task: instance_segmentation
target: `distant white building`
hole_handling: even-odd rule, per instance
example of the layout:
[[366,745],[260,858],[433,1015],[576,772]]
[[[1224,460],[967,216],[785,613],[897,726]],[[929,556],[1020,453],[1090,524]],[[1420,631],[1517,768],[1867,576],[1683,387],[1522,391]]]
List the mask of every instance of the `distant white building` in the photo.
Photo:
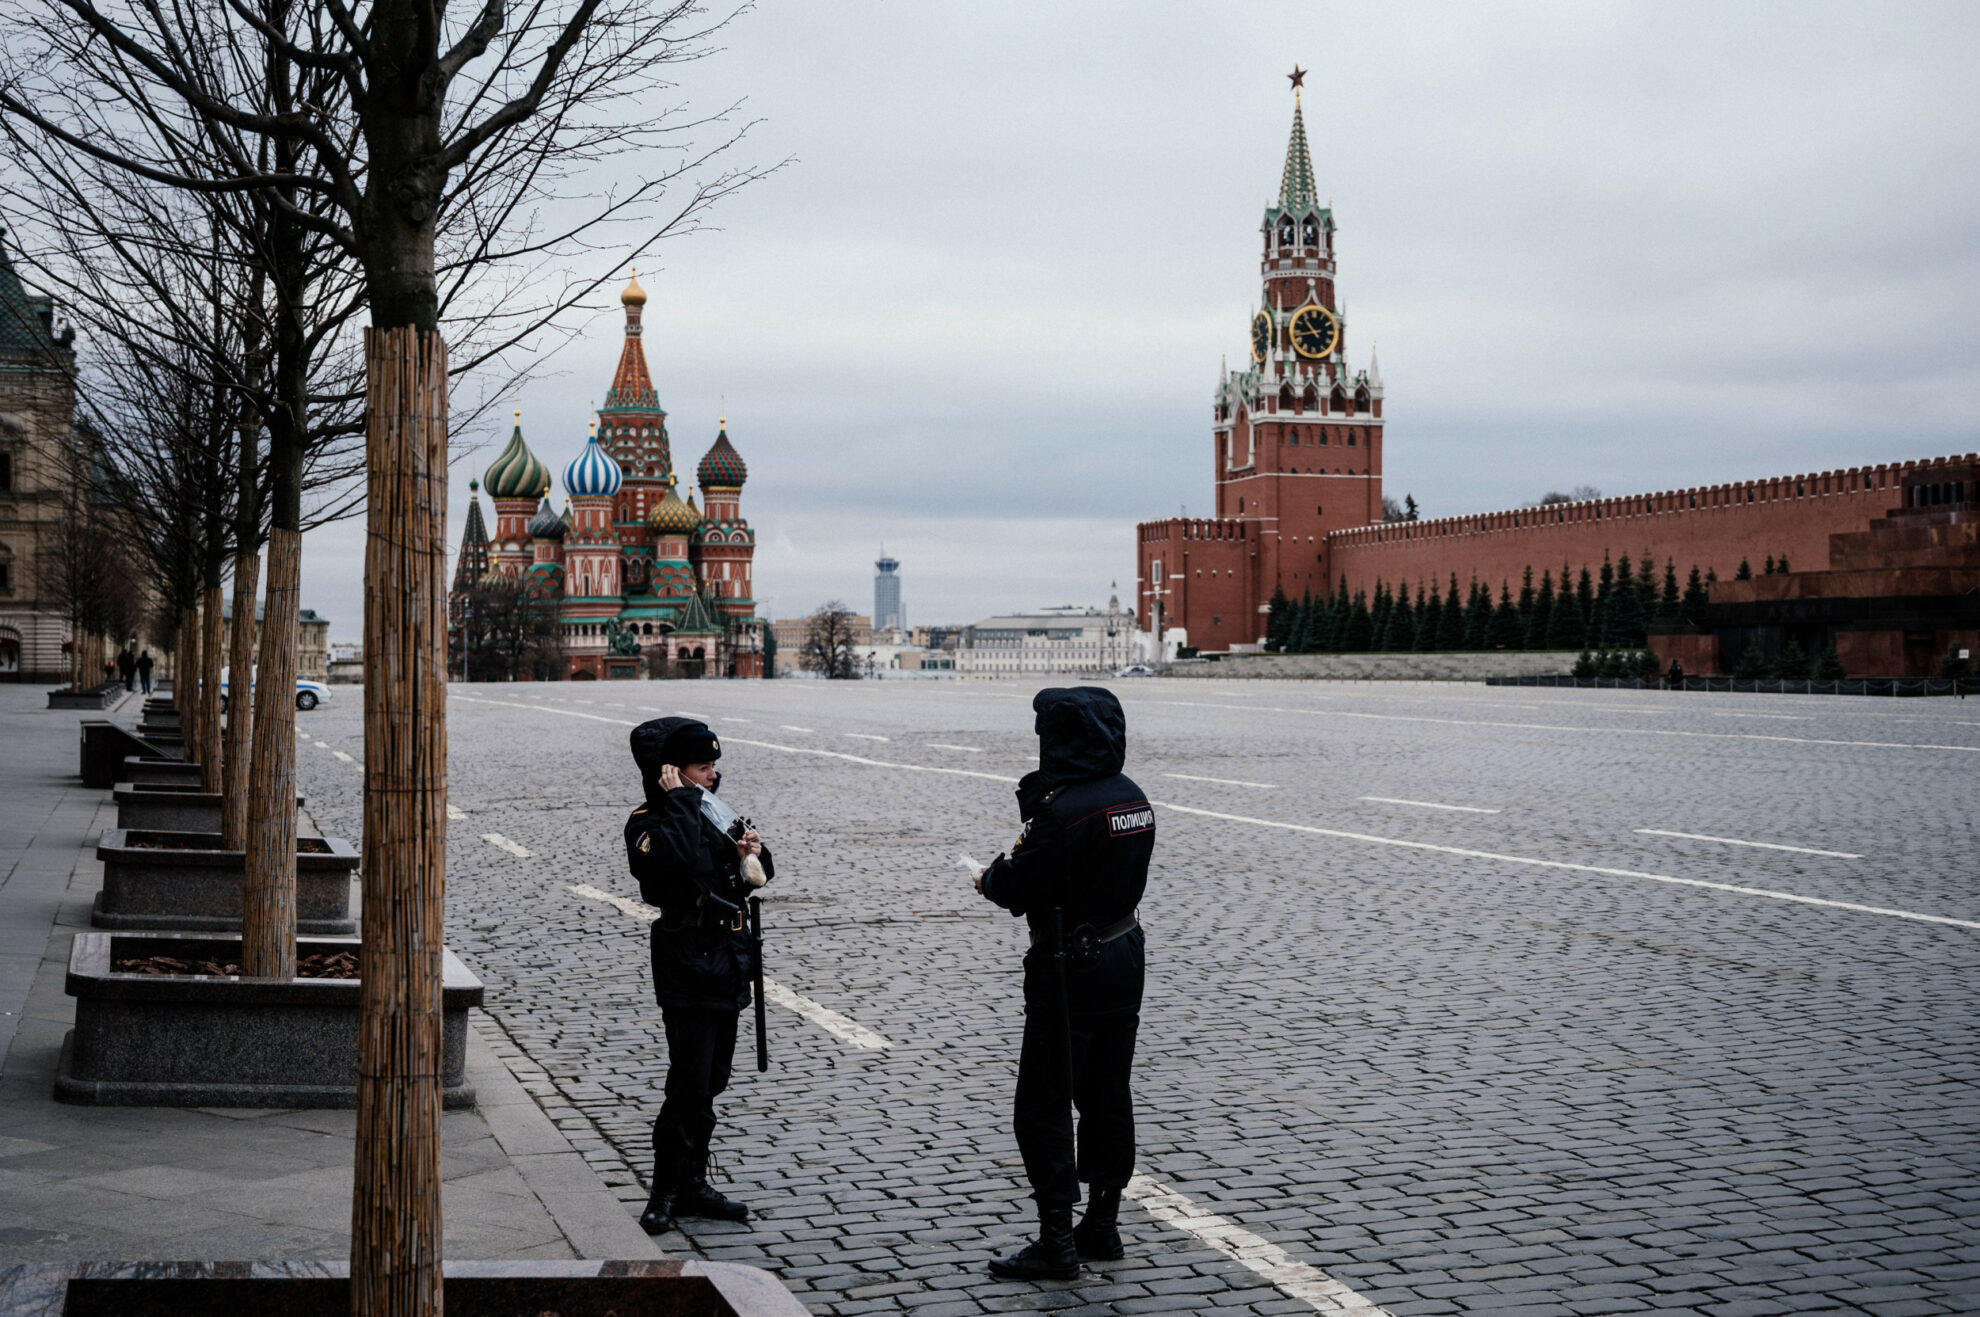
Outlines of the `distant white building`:
[[1131,661],[1135,624],[1132,612],[1121,610],[1117,594],[1110,597],[1107,609],[1064,607],[1030,614],[990,617],[964,629],[955,651],[955,670],[960,677],[991,677],[1057,673],[1111,673]]

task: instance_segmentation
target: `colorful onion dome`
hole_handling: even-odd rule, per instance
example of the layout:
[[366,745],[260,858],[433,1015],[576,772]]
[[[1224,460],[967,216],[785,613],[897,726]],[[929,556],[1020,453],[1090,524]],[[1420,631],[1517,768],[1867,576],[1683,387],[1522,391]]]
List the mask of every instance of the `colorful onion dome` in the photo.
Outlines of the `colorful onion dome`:
[[747,479],[747,467],[726,435],[726,418],[722,418],[721,429],[715,442],[701,460],[697,470],[698,480],[703,489],[715,488],[740,489]]
[[648,527],[658,535],[689,535],[701,524],[702,516],[692,503],[683,501],[678,492],[676,477],[670,476],[665,496],[652,507],[647,516]]
[[647,300],[647,296],[637,281],[635,268],[631,273],[631,277],[629,283],[621,296],[622,304],[628,306],[643,306]]
[[484,482],[492,498],[501,499],[541,498],[549,489],[551,481],[549,469],[527,448],[522,436],[518,409],[515,425],[508,443],[485,473]]
[[593,421],[591,435],[585,448],[564,470],[564,483],[571,496],[611,496],[617,493],[622,483],[622,474],[617,464],[599,445],[596,433],[596,423]]
[[509,578],[498,564],[491,562],[487,572],[480,578],[479,585],[488,588],[509,585]]
[[525,527],[526,533],[533,539],[563,540],[566,530],[565,523],[546,497],[542,500],[538,510]]

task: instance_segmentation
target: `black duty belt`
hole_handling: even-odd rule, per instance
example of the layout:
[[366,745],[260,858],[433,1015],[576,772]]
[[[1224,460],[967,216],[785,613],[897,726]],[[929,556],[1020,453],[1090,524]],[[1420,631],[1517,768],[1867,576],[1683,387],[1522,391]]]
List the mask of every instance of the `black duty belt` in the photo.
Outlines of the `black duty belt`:
[[[1118,920],[1092,929],[1093,944],[1097,946],[1111,942],[1127,934],[1138,926],[1138,912],[1131,912]],[[1046,935],[1037,929],[1031,929],[1030,934],[1031,946],[1038,947],[1046,941]]]

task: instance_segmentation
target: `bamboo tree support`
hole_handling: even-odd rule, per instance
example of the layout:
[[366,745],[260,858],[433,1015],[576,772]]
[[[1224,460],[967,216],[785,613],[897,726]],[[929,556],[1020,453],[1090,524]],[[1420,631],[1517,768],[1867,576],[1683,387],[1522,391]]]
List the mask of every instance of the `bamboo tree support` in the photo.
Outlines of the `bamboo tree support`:
[[[243,976],[257,978],[293,978],[296,967],[296,854],[294,685],[299,633],[300,532],[278,528],[269,531],[268,574],[251,721],[253,753],[248,788],[243,919]],[[244,611],[236,605],[237,628]]]
[[[221,795],[222,849],[245,851],[247,847],[251,755],[255,699],[244,690],[231,693],[226,714]],[[254,660],[256,596],[259,584],[260,558],[257,552],[245,549],[235,555],[233,574],[233,617],[228,663],[230,678],[256,671]]]
[[445,481],[447,437],[447,356],[439,334],[410,327],[366,329],[368,533],[364,649],[364,843],[358,1105],[350,1269],[352,1313],[365,1317],[413,1317],[441,1312],[440,1066],[446,767]]
[[204,590],[202,608],[201,673],[198,753],[201,791],[218,794],[222,787],[222,750],[220,688],[223,648],[222,634],[223,622],[222,588],[216,581]]
[[197,757],[198,733],[201,628],[198,608],[196,603],[181,610],[182,651],[175,675],[175,703],[180,715],[180,732],[185,758],[190,759]]

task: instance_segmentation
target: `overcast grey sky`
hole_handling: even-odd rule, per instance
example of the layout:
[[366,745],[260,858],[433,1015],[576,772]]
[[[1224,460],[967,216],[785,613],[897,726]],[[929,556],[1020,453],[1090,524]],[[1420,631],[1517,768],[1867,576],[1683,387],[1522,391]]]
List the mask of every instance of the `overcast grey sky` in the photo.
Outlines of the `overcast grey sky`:
[[[865,612],[880,544],[899,558],[910,622],[948,622],[1051,603],[1104,603],[1110,580],[1132,581],[1135,520],[1211,508],[1209,414],[1221,356],[1239,357],[1257,290],[1257,224],[1279,181],[1292,105],[1284,73],[1307,66],[1305,113],[1321,194],[1333,200],[1352,357],[1377,341],[1388,395],[1385,488],[1434,516],[1514,506],[1575,483],[1620,493],[1980,449],[1980,6],[1775,4],[911,4],[762,1],[674,93],[709,106],[745,96],[752,162],[794,161],[716,212],[718,230],[673,243],[646,266],[646,350],[684,473],[712,441],[725,394],[731,437],[752,471],[742,506],[758,533],[757,596],[783,617],[837,596]],[[556,473],[577,451],[620,349],[617,300],[522,393],[524,434]],[[361,633],[361,524],[311,533],[303,603],[332,617],[335,640]],[[486,468],[506,430],[456,467],[449,539],[458,540],[468,476]]]

